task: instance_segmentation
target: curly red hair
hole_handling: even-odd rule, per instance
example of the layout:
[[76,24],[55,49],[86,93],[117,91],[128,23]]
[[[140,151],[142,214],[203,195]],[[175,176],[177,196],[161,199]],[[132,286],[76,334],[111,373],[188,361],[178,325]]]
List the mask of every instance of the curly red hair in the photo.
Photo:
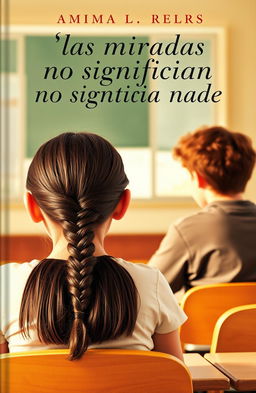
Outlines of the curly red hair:
[[230,131],[224,127],[214,126],[216,127],[204,128],[197,130],[182,137],[174,149],[173,154],[174,158],[179,159],[184,167],[188,169],[191,173],[196,172],[200,174],[214,190],[222,194],[231,194],[243,192],[249,179],[250,179],[255,163],[256,157],[256,153],[252,145],[251,139],[246,135],[239,133]]

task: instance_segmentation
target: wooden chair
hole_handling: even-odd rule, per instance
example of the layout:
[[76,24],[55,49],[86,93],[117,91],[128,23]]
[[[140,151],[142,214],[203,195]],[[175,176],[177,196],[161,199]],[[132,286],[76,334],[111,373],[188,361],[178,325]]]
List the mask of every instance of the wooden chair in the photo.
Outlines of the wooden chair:
[[186,349],[188,343],[197,346],[197,350],[204,350],[205,346],[208,346],[208,352],[210,348],[214,327],[219,317],[226,311],[231,308],[242,305],[253,303],[255,303],[256,295],[256,283],[229,283],[225,284],[213,284],[195,287],[187,291],[181,302],[181,306],[188,317],[188,320],[182,325],[180,330],[182,343],[185,344]]
[[157,352],[128,350],[88,350],[79,361],[67,361],[68,350],[35,351],[2,355],[0,360],[1,380],[0,393],[19,393],[23,392],[30,393],[142,393],[163,393],[167,392],[174,393],[189,393],[193,392],[190,372],[182,362],[173,356]]
[[256,352],[256,304],[252,304],[236,307],[231,309],[222,314],[215,325],[211,347],[211,353],[220,352]]

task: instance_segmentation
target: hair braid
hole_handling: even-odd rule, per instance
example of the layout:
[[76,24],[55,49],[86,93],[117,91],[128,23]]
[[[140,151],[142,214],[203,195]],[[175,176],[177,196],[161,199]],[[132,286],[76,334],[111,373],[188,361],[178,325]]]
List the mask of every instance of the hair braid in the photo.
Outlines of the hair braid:
[[89,303],[90,305],[91,287],[93,279],[93,270],[97,260],[93,255],[95,248],[93,243],[94,233],[94,224],[99,218],[99,214],[87,207],[81,208],[74,215],[74,222],[65,222],[64,229],[64,234],[68,242],[68,250],[70,255],[66,264],[67,268],[66,270],[68,286],[71,296],[71,300],[73,308],[74,318],[70,334],[69,346],[70,348],[70,359],[73,360],[80,357],[87,349],[89,342],[89,338],[86,326],[86,321],[88,317],[86,313]]

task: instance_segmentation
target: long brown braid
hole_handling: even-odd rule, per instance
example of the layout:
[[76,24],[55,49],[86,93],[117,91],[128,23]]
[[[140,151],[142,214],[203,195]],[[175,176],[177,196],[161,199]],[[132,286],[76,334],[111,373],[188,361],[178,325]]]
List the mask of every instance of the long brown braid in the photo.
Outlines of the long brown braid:
[[46,343],[67,344],[70,349],[70,360],[79,359],[87,349],[89,344],[119,337],[123,334],[131,334],[135,326],[137,315],[137,295],[136,288],[129,273],[110,256],[93,257],[95,249],[93,242],[95,228],[112,213],[128,183],[120,156],[110,143],[95,134],[83,133],[64,133],[45,143],[37,152],[30,166],[27,179],[27,187],[41,208],[52,220],[61,224],[68,246],[69,257],[66,263],[53,259],[45,259],[34,268],[27,282],[23,295],[20,312],[20,325],[25,336],[29,336],[30,329],[35,328],[41,341]]

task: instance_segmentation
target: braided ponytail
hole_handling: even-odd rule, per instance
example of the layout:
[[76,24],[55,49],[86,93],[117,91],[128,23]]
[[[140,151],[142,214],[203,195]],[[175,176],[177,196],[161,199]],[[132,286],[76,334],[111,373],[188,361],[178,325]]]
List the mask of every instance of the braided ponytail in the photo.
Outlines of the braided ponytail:
[[[95,248],[93,242],[94,235],[92,227],[93,223],[97,221],[98,215],[88,209],[81,209],[77,215],[77,221],[74,226],[68,224],[65,228],[64,234],[68,242],[68,250],[70,255],[67,261],[67,280],[73,308],[74,318],[69,340],[70,354],[70,359],[72,360],[80,357],[87,349],[89,342],[88,332],[85,323],[85,318],[91,293],[91,284],[93,280],[93,270],[97,259],[93,255]],[[75,229],[75,233],[71,231]]]
[[104,139],[94,134],[82,133],[66,133],[50,140],[39,149],[30,166],[27,179],[27,188],[33,195],[41,209],[54,221],[61,225],[66,239],[69,256],[67,261],[52,259],[42,260],[32,271],[25,286],[20,311],[20,326],[25,337],[29,337],[31,329],[36,329],[39,338],[42,342],[68,345],[70,349],[70,361],[81,357],[91,343],[97,343],[116,338],[123,334],[132,335],[137,317],[137,291],[130,274],[110,256],[94,257],[94,231],[97,226],[105,221],[114,210],[128,182],[123,167],[121,158],[115,149]]

